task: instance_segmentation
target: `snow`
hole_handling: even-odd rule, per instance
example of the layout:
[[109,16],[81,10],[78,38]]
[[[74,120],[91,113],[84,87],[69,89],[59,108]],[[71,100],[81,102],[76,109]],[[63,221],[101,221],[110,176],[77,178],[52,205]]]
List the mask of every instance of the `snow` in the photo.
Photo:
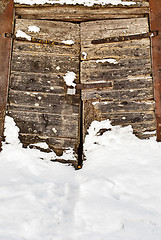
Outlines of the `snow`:
[[28,26],[28,31],[31,32],[37,33],[40,32],[40,28],[34,25],[32,26]]
[[26,38],[27,40],[31,41],[31,36],[30,36],[21,30],[18,30],[16,34],[16,37],[21,38]]
[[86,52],[82,52],[82,55],[84,59],[87,59],[87,53]]
[[40,143],[31,144],[31,146],[34,146],[39,147],[43,149],[48,149],[49,147],[47,143],[43,142],[38,142]]
[[75,77],[76,79],[76,74],[73,72],[68,71],[63,78],[64,78],[64,82],[65,81],[67,86],[69,86],[69,88],[67,90],[67,94],[72,95],[74,95],[76,91],[75,86],[77,85],[74,83]]
[[75,87],[76,85],[74,82],[74,81],[76,77],[75,73],[74,72],[70,72],[68,71],[64,77],[63,76],[65,83],[66,81],[67,86],[71,86]]
[[[103,240],[107,239],[114,240],[160,240],[161,232],[161,153],[161,143],[157,143],[154,137],[147,140],[141,140],[133,135],[131,126],[123,128],[111,125],[109,120],[100,122],[94,121],[89,128],[85,141],[84,148],[86,160],[82,169],[76,172],[71,166],[50,162],[50,159],[55,157],[54,152],[48,153],[41,152],[37,149],[24,149],[18,138],[18,130],[12,118],[6,117],[5,131],[6,139],[3,145],[3,149],[0,155],[1,164],[0,173],[0,210],[1,214],[0,223],[0,239],[7,240],[80,240]],[[71,148],[65,153],[70,159]]]
[[137,3],[133,1],[111,0],[14,0],[15,3],[31,5],[38,4],[43,4],[47,3],[52,4],[58,4],[56,3],[63,4],[71,4],[76,5],[74,4],[79,4],[87,6],[91,6],[95,4],[105,5],[110,4],[115,5],[119,5],[119,4],[128,6],[130,5],[134,5]]
[[118,62],[114,59],[109,58],[111,59],[106,59],[96,60],[96,63],[103,63],[107,62],[113,64],[118,64]]
[[64,41],[61,42],[68,45],[73,45],[74,43],[74,41],[72,40],[66,40]]

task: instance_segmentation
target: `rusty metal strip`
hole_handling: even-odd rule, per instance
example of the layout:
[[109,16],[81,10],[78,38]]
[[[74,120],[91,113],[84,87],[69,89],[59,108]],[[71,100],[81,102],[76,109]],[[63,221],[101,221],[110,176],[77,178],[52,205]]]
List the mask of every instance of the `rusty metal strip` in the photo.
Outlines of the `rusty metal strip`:
[[150,27],[151,31],[161,31],[161,0],[149,0],[150,12]]
[[107,38],[92,40],[91,43],[94,44],[101,44],[108,43],[121,42],[125,41],[138,40],[145,38],[149,38],[151,35],[155,35],[155,36],[157,35],[157,31],[155,32],[150,32],[139,34],[138,34],[123,36],[107,37]]
[[156,121],[157,137],[157,141],[161,141],[161,37],[160,33],[161,29],[161,0],[149,0],[150,10],[150,30],[152,31],[156,31],[158,32],[158,36],[155,36],[151,38],[152,56],[152,67],[153,73],[154,91],[155,107]]
[[153,37],[151,41],[152,51],[152,61],[153,73],[154,91],[155,104],[155,108],[157,131],[157,141],[161,141],[161,37],[159,36],[155,37]]
[[6,38],[5,35],[6,32],[12,32],[13,12],[13,0],[0,0],[0,150],[1,148],[1,142],[3,138],[4,126],[4,120],[6,108],[7,100],[8,85],[9,79],[10,60],[11,54],[11,39]]
[[69,44],[67,43],[55,41],[42,39],[31,37],[31,40],[29,40],[26,38],[16,37],[16,35],[6,32],[5,35],[7,38],[11,38],[17,40],[15,41],[29,42],[33,43],[46,44],[52,45],[65,46],[72,46],[74,43]]

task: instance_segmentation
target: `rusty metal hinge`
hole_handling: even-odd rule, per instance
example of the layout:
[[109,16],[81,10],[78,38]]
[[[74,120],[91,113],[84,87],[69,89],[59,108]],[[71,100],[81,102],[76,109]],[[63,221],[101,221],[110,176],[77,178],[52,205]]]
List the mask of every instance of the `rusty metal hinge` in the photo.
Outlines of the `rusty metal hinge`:
[[31,37],[31,39],[30,40],[26,39],[28,38],[16,37],[17,36],[11,33],[5,33],[5,37],[7,38],[11,38],[16,40],[17,41],[29,42],[33,43],[46,44],[51,45],[66,46],[72,46],[74,43],[69,44],[67,43],[55,41],[42,39]]
[[131,35],[121,36],[109,37],[100,39],[92,40],[91,43],[94,44],[100,44],[109,43],[120,42],[134,40],[139,40],[144,38],[148,38],[153,36],[157,36],[158,35],[158,31],[152,31],[154,32],[150,32],[139,34],[135,34]]

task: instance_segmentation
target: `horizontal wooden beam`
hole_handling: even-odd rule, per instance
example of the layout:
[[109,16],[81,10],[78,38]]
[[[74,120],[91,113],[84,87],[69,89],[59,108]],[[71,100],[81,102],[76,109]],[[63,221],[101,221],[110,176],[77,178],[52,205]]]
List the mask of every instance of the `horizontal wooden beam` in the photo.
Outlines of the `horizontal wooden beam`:
[[97,5],[95,5],[91,7],[79,5],[57,5],[59,4],[51,5],[35,5],[31,6],[23,5],[15,5],[16,13],[16,15],[20,17],[20,18],[37,19],[50,19],[55,20],[68,21],[79,22],[84,21],[101,20],[117,18],[133,18],[142,17],[149,14],[149,3],[146,1],[140,1],[133,5],[129,6],[125,6],[119,5],[120,6],[110,5],[103,6]]

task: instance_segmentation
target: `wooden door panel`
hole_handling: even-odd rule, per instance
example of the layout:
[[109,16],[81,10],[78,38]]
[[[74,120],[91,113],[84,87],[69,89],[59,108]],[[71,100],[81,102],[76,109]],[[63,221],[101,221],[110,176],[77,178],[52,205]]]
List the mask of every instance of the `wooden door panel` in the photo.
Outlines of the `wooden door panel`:
[[[83,132],[85,137],[87,129],[93,120],[101,120],[110,119],[113,125],[132,125],[136,135],[143,138],[149,136],[150,136],[144,132],[155,130],[154,101],[151,63],[150,38],[145,38],[125,41],[125,36],[136,35],[141,35],[149,32],[148,18],[140,18],[136,19],[128,19],[97,21],[93,22],[81,23],[81,60],[81,82],[84,84],[96,84],[97,87],[92,89],[82,89],[83,110],[84,128]],[[101,44],[94,44],[93,40],[110,38],[111,36],[115,41],[114,37],[120,37],[121,36],[122,40],[110,42],[106,42]],[[111,82],[111,86],[104,88],[101,87],[101,83],[105,83],[107,82]]]
[[[110,56],[115,54],[115,57],[120,58],[126,57],[127,59],[127,55],[131,53],[131,49],[137,51],[138,47],[144,48],[149,47],[149,40],[147,44],[147,41],[145,39],[140,42],[135,41],[131,43],[129,42],[123,42],[108,44],[92,44],[91,42],[94,40],[110,37],[127,36],[127,35],[140,34],[147,32],[149,32],[148,19],[149,18],[139,18],[135,19],[104,20],[100,21],[90,22],[81,23],[81,48],[82,52],[86,52],[86,60],[94,59],[101,59],[105,57]],[[132,55],[129,57],[133,57],[135,53],[132,52]],[[85,60],[83,57],[82,55],[82,60]],[[127,53],[128,51],[129,49],[129,53]],[[140,50],[139,53],[141,54]]]
[[[9,88],[8,109],[9,115],[13,117],[17,125],[20,129],[20,138],[25,145],[42,141],[46,141],[52,149],[59,153],[70,147],[77,151],[80,140],[80,131],[79,127],[80,117],[80,95],[79,91],[72,95],[68,94],[68,87],[64,79],[65,75],[69,72],[74,73],[75,76],[74,83],[79,83],[79,58],[80,54],[79,25],[70,23],[63,22],[16,19],[15,31],[16,39],[14,40],[13,51],[10,90]],[[19,30],[31,37],[30,39],[25,39],[18,36]],[[37,26],[38,32],[31,31],[33,26]]]

